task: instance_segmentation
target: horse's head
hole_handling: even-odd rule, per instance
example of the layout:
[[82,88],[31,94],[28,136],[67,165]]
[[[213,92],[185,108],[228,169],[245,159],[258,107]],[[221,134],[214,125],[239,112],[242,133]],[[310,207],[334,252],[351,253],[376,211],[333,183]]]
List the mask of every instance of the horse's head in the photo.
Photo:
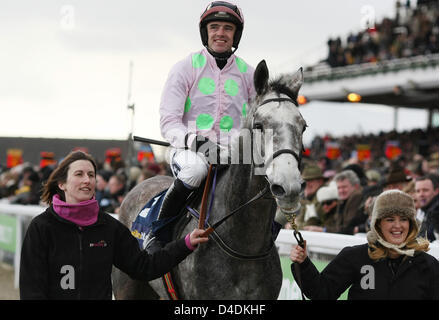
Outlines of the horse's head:
[[303,149],[302,136],[307,124],[297,108],[297,98],[299,90],[303,82],[302,68],[293,74],[286,74],[273,81],[269,81],[269,74],[265,61],[261,61],[255,70],[254,81],[257,95],[251,103],[251,107],[243,126],[252,131],[253,157],[253,162],[255,166],[255,174],[261,174],[265,175],[270,185],[270,190],[276,200],[277,204],[284,213],[289,214],[296,212],[300,207],[300,194],[303,190],[304,184],[300,171],[300,165]]

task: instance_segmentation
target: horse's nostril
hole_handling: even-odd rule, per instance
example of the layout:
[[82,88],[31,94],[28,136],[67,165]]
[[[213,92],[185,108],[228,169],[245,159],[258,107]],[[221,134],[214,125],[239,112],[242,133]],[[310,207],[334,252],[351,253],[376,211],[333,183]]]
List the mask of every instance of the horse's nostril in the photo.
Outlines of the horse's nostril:
[[285,191],[283,187],[279,185],[272,185],[271,188],[272,194],[275,196],[279,197],[285,195]]

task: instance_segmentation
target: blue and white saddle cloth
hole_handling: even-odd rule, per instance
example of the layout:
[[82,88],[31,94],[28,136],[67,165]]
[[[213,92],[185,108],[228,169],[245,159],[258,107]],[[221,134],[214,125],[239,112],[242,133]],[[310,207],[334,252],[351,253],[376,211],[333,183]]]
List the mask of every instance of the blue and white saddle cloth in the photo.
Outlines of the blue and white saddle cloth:
[[165,219],[157,220],[164,197],[167,191],[167,189],[161,192],[155,196],[149,201],[146,204],[141,210],[132,224],[131,228],[131,232],[134,237],[138,240],[140,248],[144,250],[144,241],[150,232],[152,230],[155,235],[160,238],[161,241],[167,242],[167,236],[163,234],[161,229],[169,223],[171,219]]

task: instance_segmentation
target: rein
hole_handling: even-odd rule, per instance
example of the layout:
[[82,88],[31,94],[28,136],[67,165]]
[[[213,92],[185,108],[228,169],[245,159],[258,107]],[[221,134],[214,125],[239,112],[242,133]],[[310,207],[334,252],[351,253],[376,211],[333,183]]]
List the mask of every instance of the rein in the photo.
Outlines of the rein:
[[[213,181],[213,184],[211,192],[211,199],[206,221],[208,228],[201,236],[204,237],[211,235],[213,239],[225,253],[232,257],[243,260],[255,260],[262,259],[268,256],[270,253],[275,242],[273,242],[268,250],[262,253],[254,255],[250,255],[243,253],[238,252],[225,243],[221,236],[214,230],[218,227],[225,222],[235,214],[247,206],[263,197],[269,190],[268,184],[257,194],[245,203],[240,206],[232,211],[227,215],[212,225],[207,222],[211,209],[213,201],[216,184],[216,178],[217,168],[212,169],[215,170]],[[187,208],[192,215],[200,221],[202,220],[199,213],[194,209],[188,206]],[[210,184],[210,180],[206,180],[206,184]]]
[[[304,240],[301,234],[295,221],[296,215],[294,214],[288,214],[287,217],[293,229],[293,234],[299,246],[304,247]],[[292,150],[288,149],[282,149],[274,152],[273,156],[269,159],[269,163],[275,159],[278,156],[282,154],[292,154],[298,163],[299,169],[301,165],[301,158],[297,153]],[[294,266],[297,278],[297,282],[301,291],[302,300],[306,300],[304,294],[302,290],[302,282],[300,268],[299,264],[295,263],[294,262]],[[283,102],[281,101],[291,102],[298,107],[298,102],[290,98],[274,98],[272,99],[268,99],[262,102],[259,107],[270,102]],[[268,165],[265,162],[261,164],[263,166]],[[302,145],[302,152],[304,149]]]
[[[296,215],[292,214],[291,215],[287,215],[288,220],[290,223],[293,229],[293,234],[297,242],[300,247],[304,248],[305,245],[304,240],[300,232],[296,223],[295,222]],[[300,289],[302,300],[306,300],[306,299],[302,290],[302,283],[300,265],[297,263],[293,263],[294,268],[297,278],[297,283]]]
[[[249,255],[236,251],[226,244],[215,230],[217,228],[235,214],[247,206],[263,197],[269,190],[269,186],[267,183],[261,191],[249,200],[240,206],[212,225],[207,222],[210,213],[213,201],[216,182],[216,177],[217,169],[215,166],[214,180],[211,192],[211,199],[206,221],[208,228],[201,236],[205,237],[211,235],[213,239],[225,253],[235,258],[245,260],[251,260],[262,259],[268,256],[271,251],[274,244],[274,240],[269,249],[265,252],[255,255]],[[283,154],[291,154],[296,160],[300,168],[301,162],[301,158],[298,153],[290,149],[282,149],[274,152],[272,156],[267,161],[262,164],[262,166],[266,166],[277,157]],[[304,242],[301,234],[299,231],[297,226],[294,221],[295,219],[295,215],[290,217],[290,222],[294,230],[294,236],[300,246],[304,247]],[[276,98],[264,100],[258,107],[271,102],[290,102],[297,106],[298,106],[297,102],[290,98],[281,98]],[[204,225],[204,217],[199,214],[194,208],[187,207],[190,213]],[[301,285],[300,276],[300,270],[297,273],[299,279],[298,284]],[[210,176],[206,181],[206,185],[210,184]],[[203,194],[203,198],[207,199],[207,194]],[[258,166],[253,162],[253,166]],[[208,186],[205,190],[208,190]]]

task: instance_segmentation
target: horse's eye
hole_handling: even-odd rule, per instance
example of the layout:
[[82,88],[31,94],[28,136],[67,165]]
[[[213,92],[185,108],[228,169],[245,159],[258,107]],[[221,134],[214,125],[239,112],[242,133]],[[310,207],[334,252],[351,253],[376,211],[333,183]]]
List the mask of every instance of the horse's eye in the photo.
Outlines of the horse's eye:
[[305,129],[309,126],[305,123],[302,129],[302,134],[307,130]]
[[255,123],[254,125],[254,129],[256,130],[260,130],[263,131],[263,127],[262,123]]

